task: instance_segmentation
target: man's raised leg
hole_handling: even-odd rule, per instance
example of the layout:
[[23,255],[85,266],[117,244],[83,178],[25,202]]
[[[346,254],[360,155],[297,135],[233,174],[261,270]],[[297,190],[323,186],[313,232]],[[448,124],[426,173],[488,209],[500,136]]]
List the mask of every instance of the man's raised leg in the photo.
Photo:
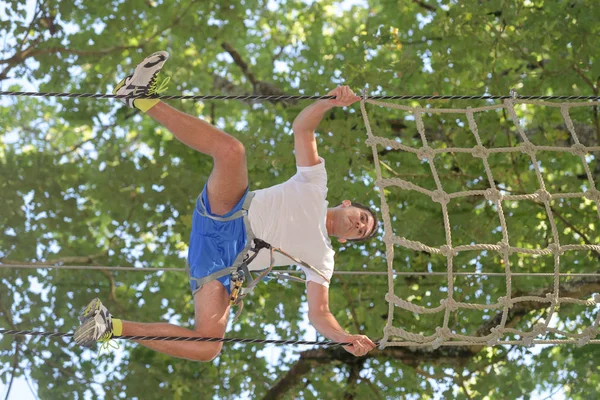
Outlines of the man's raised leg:
[[207,182],[208,196],[212,213],[219,215],[226,214],[237,204],[244,194],[248,186],[248,177],[245,150],[243,144],[227,133],[200,119],[181,112],[160,101],[156,106],[147,111],[148,115],[164,126],[175,135],[177,139],[194,149],[213,158],[214,162],[213,169]]
[[221,130],[202,120],[179,111],[163,103],[157,99],[142,99],[134,97],[141,95],[156,95],[166,90],[167,79],[159,83],[158,75],[168,58],[168,53],[164,51],[159,51],[145,58],[135,69],[133,74],[120,81],[115,88],[114,93],[121,96],[131,96],[120,100],[130,107],[136,108],[152,117],[172,132],[180,141],[202,153],[212,156],[214,161],[213,169],[207,183],[209,202],[213,213],[219,215],[225,214],[235,206],[244,194],[248,185],[245,149],[241,142]]

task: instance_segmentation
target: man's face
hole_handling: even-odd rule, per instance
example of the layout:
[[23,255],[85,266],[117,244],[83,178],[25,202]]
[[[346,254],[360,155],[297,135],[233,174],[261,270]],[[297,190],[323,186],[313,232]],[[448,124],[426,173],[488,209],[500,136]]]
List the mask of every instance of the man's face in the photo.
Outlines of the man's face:
[[344,201],[338,208],[338,212],[334,221],[334,225],[335,233],[341,243],[345,242],[348,239],[360,239],[365,237],[371,233],[375,222],[370,212],[363,209],[351,206],[349,202]]

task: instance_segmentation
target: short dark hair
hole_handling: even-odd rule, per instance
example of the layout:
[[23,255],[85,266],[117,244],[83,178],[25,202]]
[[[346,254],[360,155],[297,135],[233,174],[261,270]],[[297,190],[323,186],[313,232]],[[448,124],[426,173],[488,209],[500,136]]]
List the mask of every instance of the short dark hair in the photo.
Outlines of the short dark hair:
[[362,238],[356,239],[346,239],[347,241],[352,242],[358,242],[367,241],[373,238],[377,232],[379,225],[379,221],[377,217],[375,212],[370,208],[360,203],[356,202],[351,202],[351,206],[361,209],[370,213],[372,217],[374,222],[372,230],[366,235]]

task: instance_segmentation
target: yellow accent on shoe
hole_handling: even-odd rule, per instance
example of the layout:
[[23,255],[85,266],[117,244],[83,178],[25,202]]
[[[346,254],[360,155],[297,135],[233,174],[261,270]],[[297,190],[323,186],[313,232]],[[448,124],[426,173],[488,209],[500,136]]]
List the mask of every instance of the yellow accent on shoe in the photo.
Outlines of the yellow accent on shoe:
[[83,317],[88,317],[94,308],[95,305],[95,310],[98,310],[100,307],[100,302],[98,299],[94,299],[88,304],[82,314]]
[[118,90],[125,84],[126,78],[122,80],[121,80],[114,89],[113,92],[114,95],[117,95]]
[[145,113],[150,109],[160,102],[160,100],[158,99],[137,99],[133,102],[135,107],[144,113]]
[[[145,113],[161,101],[158,99],[137,99],[132,102],[136,108]],[[152,83],[148,91],[147,95],[157,95],[167,90],[167,85],[170,80],[170,75],[164,79],[158,84],[156,80]]]
[[91,311],[92,309],[93,303],[90,303],[86,308],[82,314],[87,317]]
[[122,336],[123,327],[122,320],[113,318],[112,320],[113,332],[113,336]]
[[[161,100],[157,99],[137,99],[133,101],[134,107],[145,113],[150,109],[156,105]],[[167,89],[166,84],[170,81],[170,77],[167,77],[157,86],[156,82],[153,82],[148,92],[148,95],[159,94]],[[125,85],[127,77],[119,82],[113,91],[113,94],[117,95],[118,90]],[[132,96],[140,95],[133,90]]]

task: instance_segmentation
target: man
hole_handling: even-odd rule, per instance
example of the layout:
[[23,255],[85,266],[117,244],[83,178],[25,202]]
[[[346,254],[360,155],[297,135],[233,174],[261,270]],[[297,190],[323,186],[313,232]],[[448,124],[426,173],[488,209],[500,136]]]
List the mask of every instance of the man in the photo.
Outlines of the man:
[[[320,333],[333,341],[350,343],[345,349],[356,356],[363,356],[376,346],[367,336],[349,334],[343,330],[329,310],[328,299],[329,280],[333,274],[334,255],[329,236],[337,237],[340,242],[370,238],[378,228],[375,213],[362,206],[355,207],[347,200],[337,207],[327,208],[327,177],[324,160],[319,157],[314,132],[326,112],[334,106],[349,106],[360,99],[345,85],[332,91],[335,99],[318,101],[302,111],[293,123],[297,173],[285,183],[249,193],[245,148],[240,141],[206,122],[178,111],[156,99],[122,99],[126,105],[139,109],[170,130],[181,142],[214,159],[213,169],[197,201],[192,224],[188,260],[195,307],[195,330],[190,330],[167,323],[140,323],[114,319],[98,299],[94,299],[80,315],[81,325],[75,332],[74,339],[83,346],[91,346],[97,341],[106,341],[115,336],[138,336],[224,337],[230,308],[231,281],[228,274],[213,280],[206,277],[235,264],[248,252],[250,239],[254,236],[308,263],[318,271],[306,268],[309,321]],[[161,93],[156,77],[169,55],[162,51],[149,56],[138,65],[133,74],[119,83],[115,90],[116,94],[133,96]],[[211,361],[220,353],[223,343],[164,341],[138,341],[143,345],[171,356],[201,361]],[[261,270],[270,266],[270,252],[264,248],[248,266],[250,270]],[[275,265],[289,265],[293,261],[278,253],[275,257]]]

